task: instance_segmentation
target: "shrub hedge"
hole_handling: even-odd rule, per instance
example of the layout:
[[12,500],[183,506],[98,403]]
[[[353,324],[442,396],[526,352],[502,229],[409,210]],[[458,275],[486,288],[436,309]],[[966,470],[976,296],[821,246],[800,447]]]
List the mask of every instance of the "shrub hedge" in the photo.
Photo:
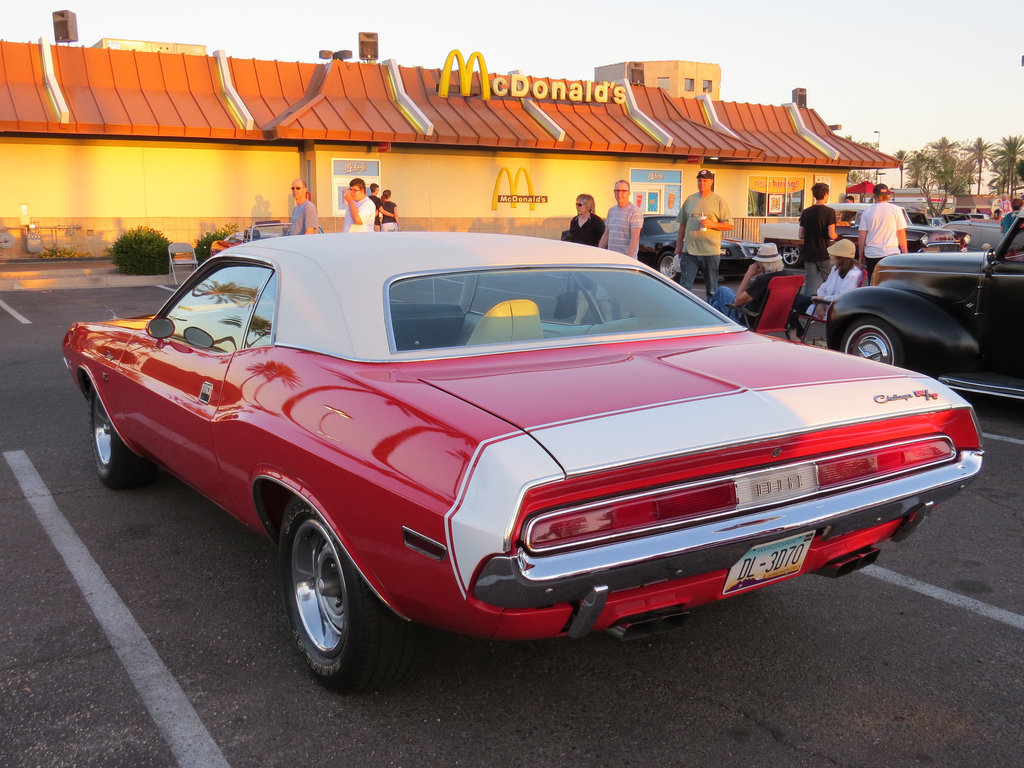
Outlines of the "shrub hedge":
[[122,274],[145,275],[167,274],[169,270],[168,246],[170,242],[162,233],[150,227],[142,226],[124,232],[108,250],[116,269]]

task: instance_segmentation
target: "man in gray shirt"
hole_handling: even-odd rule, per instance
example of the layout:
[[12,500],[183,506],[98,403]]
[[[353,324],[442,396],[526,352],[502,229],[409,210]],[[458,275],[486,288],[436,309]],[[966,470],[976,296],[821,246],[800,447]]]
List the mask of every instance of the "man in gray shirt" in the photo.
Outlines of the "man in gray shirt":
[[302,179],[295,179],[292,183],[291,188],[295,204],[291,216],[290,235],[311,234],[317,233],[319,227],[317,210],[311,201],[307,199],[308,187]]

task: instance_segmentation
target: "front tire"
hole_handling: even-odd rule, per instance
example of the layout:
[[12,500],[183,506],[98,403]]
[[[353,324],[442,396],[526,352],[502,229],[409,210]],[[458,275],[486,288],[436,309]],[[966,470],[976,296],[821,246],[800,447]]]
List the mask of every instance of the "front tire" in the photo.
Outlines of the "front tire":
[[855,320],[842,336],[841,349],[845,353],[897,366],[903,366],[905,362],[904,346],[898,332],[891,324],[877,318],[866,317]]
[[295,499],[288,506],[282,526],[279,556],[280,574],[285,608],[294,639],[315,679],[320,683],[341,693],[352,693],[386,687],[402,680],[411,669],[415,650],[415,628],[385,607],[367,585],[334,535],[304,500]]
[[783,246],[778,249],[786,268],[797,268],[802,266],[803,262],[802,255],[800,246]]
[[93,452],[99,478],[107,487],[117,490],[144,486],[150,484],[156,476],[157,468],[152,462],[136,454],[127,447],[118,435],[106,410],[99,396],[94,392],[91,396],[91,435]]
[[657,268],[662,274],[670,279],[674,279],[679,272],[673,271],[672,266],[674,258],[674,250],[668,249],[659,254]]

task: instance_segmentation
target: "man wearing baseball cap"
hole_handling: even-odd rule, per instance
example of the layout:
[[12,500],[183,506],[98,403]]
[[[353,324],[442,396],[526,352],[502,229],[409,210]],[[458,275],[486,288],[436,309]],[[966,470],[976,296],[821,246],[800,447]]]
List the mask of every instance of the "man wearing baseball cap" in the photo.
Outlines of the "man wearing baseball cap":
[[890,202],[893,193],[886,184],[875,184],[873,191],[875,202],[862,212],[858,228],[858,251],[867,264],[869,280],[876,262],[888,255],[907,252],[906,228],[906,216],[902,209]]
[[703,273],[707,298],[709,303],[718,286],[718,273],[722,232],[732,230],[731,216],[728,206],[724,200],[714,192],[714,175],[709,169],[701,169],[697,175],[698,192],[686,198],[676,219],[679,224],[675,254],[680,257],[680,273],[677,280],[688,290],[692,290],[698,269]]

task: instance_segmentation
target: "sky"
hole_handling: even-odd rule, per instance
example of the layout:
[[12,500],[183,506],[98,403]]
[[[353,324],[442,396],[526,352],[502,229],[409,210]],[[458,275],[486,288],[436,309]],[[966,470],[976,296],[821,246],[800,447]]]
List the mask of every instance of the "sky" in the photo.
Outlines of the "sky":
[[[476,4],[446,0],[387,0],[369,3],[309,1],[289,4],[259,0],[226,4],[216,0],[175,0],[160,7],[132,0],[65,0],[77,18],[80,45],[92,45],[104,37],[206,45],[208,54],[221,48],[231,57],[316,62],[321,49],[357,51],[358,32],[378,32],[380,59],[394,59],[403,66],[441,67],[449,50],[481,51],[492,74],[518,70],[530,76],[593,80],[594,67],[615,62],[676,59],[718,63],[722,69],[721,99],[775,105],[791,102],[793,88],[806,88],[808,104],[829,124],[842,124],[839,134],[860,141],[879,141],[882,152],[913,151],[940,137],[972,143],[978,136],[992,142],[1024,132],[1024,42],[1010,6],[975,6],[961,0],[858,0],[848,3],[734,0],[719,3],[649,0],[645,4],[601,0],[555,3],[532,0]],[[64,9],[25,1],[8,8],[0,22],[0,39],[25,43],[53,37],[52,11]]]

